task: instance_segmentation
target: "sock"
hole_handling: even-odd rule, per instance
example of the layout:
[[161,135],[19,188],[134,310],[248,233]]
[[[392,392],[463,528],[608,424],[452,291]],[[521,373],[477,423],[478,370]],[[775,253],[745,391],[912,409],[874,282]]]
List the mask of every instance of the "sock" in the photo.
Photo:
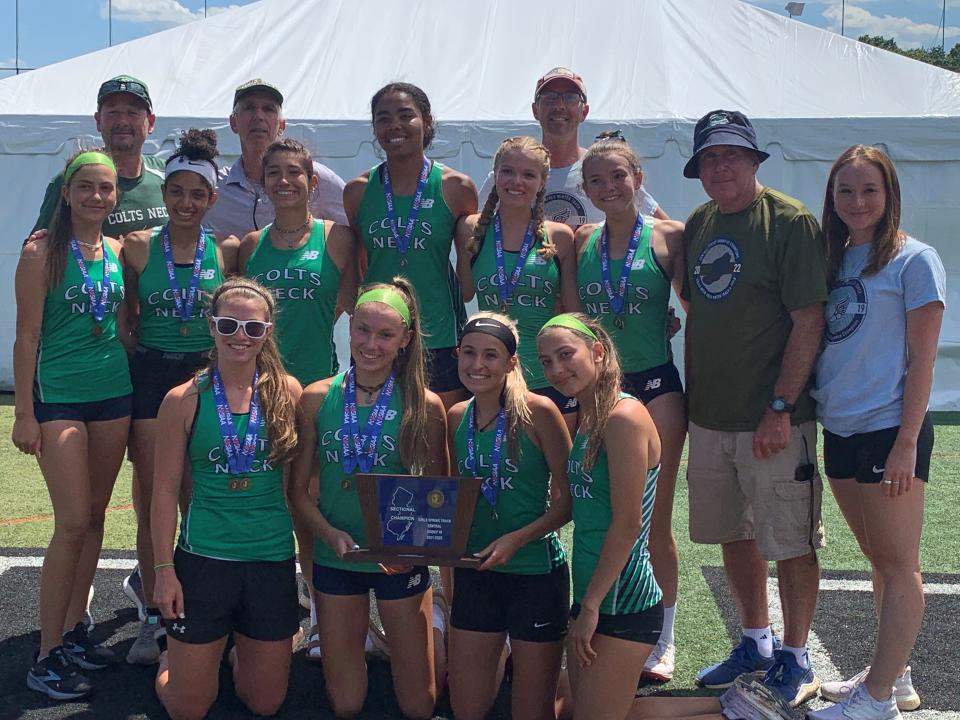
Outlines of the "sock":
[[310,613],[310,626],[314,627],[318,625],[317,610],[315,602],[313,598],[313,594],[311,592]]
[[804,669],[809,669],[810,665],[808,652],[806,647],[794,647],[783,645],[782,650],[786,652],[789,652],[794,655],[800,667]]
[[374,649],[374,645],[371,637],[369,632],[369,630],[365,640],[365,652],[370,652]]
[[432,623],[433,627],[443,633],[446,631],[446,625],[443,612],[439,606],[435,602],[432,607]]
[[769,625],[764,628],[743,628],[743,635],[755,641],[758,647],[760,655],[764,657],[771,657],[773,654],[773,647],[772,632]]
[[674,644],[674,625],[676,610],[676,604],[671,607],[664,607],[663,611],[664,613],[662,627],[659,642],[663,644]]

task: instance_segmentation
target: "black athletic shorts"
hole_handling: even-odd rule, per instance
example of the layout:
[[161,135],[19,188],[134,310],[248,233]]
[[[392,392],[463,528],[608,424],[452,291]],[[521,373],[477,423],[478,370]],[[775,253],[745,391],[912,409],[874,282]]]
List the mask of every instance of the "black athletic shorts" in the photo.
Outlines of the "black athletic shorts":
[[[886,459],[893,447],[899,430],[899,426],[876,431],[857,434],[847,437],[839,436],[824,429],[824,463],[827,476],[833,479],[848,479],[852,478],[861,483],[879,483],[883,478]],[[929,479],[930,462],[934,443],[934,428],[928,413],[924,418],[917,440],[917,452],[914,476],[924,481]]]
[[531,390],[534,393],[549,398],[557,407],[563,415],[575,413],[579,411],[579,405],[576,397],[567,397],[553,387],[549,385],[545,387]]
[[34,398],[34,414],[38,423],[61,420],[78,421],[83,423],[108,421],[131,416],[132,395],[128,394],[119,397],[87,402],[65,403],[46,403]]
[[673,392],[683,393],[683,387],[676,367],[671,359],[662,365],[642,371],[630,373],[624,373],[622,385],[623,391],[632,395],[646,404],[662,395]]
[[197,370],[207,366],[209,359],[209,351],[184,353],[166,352],[138,345],[130,361],[130,369],[133,388],[133,403],[132,416],[134,420],[154,419],[165,396],[171,389],[189,380]]
[[451,626],[461,630],[492,633],[508,633],[511,639],[530,642],[553,642],[561,640],[567,630],[569,602],[569,573],[567,564],[563,563],[548,573],[535,575],[458,568],[454,570],[454,599],[451,611]]
[[438,348],[426,350],[426,366],[429,389],[436,393],[450,392],[464,387],[459,377],[458,368],[458,361],[456,353],[456,346],[443,348]]
[[280,561],[228,561],[193,554],[178,547],[174,554],[175,570],[184,594],[184,618],[166,619],[164,624],[169,637],[188,644],[205,644],[219,639],[235,631],[252,639],[262,641],[277,641],[292,638],[299,626],[299,604],[297,594],[295,557]]
[[[596,633],[609,636],[614,638],[652,645],[656,645],[660,637],[663,621],[663,606],[662,601],[639,613],[616,615],[600,614]],[[574,602],[570,612],[571,619],[576,619],[581,609],[579,603]]]
[[326,594],[342,596],[365,595],[372,589],[378,600],[397,600],[416,596],[421,594],[431,587],[430,573],[426,566],[416,566],[410,572],[391,575],[381,572],[354,571],[320,565],[314,562],[313,569],[313,584],[316,591]]

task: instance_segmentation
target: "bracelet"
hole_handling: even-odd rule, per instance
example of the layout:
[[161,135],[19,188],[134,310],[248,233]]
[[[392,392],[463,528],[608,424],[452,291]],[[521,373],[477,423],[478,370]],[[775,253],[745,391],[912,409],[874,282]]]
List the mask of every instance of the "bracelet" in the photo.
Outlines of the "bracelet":
[[156,571],[162,568],[169,567],[175,567],[175,563],[173,562],[168,562],[164,563],[161,563],[154,565],[154,571]]

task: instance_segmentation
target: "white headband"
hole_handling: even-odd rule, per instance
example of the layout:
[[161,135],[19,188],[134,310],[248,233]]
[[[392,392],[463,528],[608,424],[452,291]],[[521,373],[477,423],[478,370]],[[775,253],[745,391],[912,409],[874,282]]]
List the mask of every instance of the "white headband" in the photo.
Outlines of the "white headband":
[[165,179],[169,177],[176,172],[183,170],[192,172],[198,174],[209,184],[211,188],[216,188],[217,182],[217,172],[215,167],[212,162],[205,160],[194,161],[181,154],[168,160],[165,167]]

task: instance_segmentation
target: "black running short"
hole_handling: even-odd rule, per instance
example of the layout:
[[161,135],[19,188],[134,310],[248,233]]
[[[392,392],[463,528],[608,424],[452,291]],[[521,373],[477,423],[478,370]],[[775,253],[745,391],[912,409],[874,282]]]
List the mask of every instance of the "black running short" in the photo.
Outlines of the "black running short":
[[[883,478],[886,460],[894,444],[899,430],[899,426],[843,437],[824,429],[824,463],[827,476],[832,479],[847,479],[854,478],[857,482],[866,484],[879,483]],[[917,440],[917,452],[914,476],[928,482],[931,457],[934,443],[934,428],[928,413],[924,418]]]

